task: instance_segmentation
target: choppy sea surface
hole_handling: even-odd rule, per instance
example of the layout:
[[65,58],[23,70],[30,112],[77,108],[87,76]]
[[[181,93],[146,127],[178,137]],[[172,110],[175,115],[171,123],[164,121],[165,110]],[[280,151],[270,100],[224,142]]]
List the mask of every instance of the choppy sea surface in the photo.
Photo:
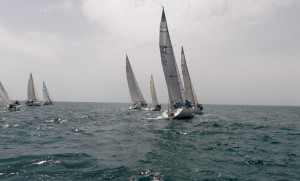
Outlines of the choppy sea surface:
[[185,180],[300,180],[300,107],[205,105],[205,114],[189,120],[169,120],[161,119],[159,112],[128,110],[129,104],[97,103],[57,103],[53,106],[29,107],[23,106],[20,112],[0,111],[0,180],[126,180],[157,181],[164,180],[168,181]]

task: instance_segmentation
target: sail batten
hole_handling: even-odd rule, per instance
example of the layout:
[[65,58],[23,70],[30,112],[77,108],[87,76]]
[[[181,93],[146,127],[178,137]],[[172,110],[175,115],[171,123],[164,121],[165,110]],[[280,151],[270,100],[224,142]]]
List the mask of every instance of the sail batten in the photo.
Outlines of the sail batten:
[[176,61],[171,41],[169,33],[165,14],[164,10],[163,10],[160,27],[159,46],[160,47],[161,61],[167,85],[169,97],[170,102],[175,103],[179,101],[184,104],[185,96],[185,95],[181,79],[176,62]]
[[1,101],[4,106],[9,107],[9,106],[11,103],[11,101],[8,95],[1,82],[0,83],[0,97]]
[[137,82],[134,74],[130,63],[127,54],[126,56],[126,72],[128,85],[131,97],[132,102],[146,102],[142,94],[138,84]]
[[183,79],[184,83],[184,87],[186,96],[186,98],[192,102],[192,104],[198,104],[198,101],[195,93],[193,88],[190,76],[188,69],[184,52],[183,48],[182,46],[181,55],[181,63]]

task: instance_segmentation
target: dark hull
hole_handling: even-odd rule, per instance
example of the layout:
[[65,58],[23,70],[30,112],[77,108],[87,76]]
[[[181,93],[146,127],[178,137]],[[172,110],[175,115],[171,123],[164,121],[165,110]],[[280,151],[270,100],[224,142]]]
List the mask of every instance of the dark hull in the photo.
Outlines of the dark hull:
[[43,105],[54,105],[54,103],[52,102],[44,102]]

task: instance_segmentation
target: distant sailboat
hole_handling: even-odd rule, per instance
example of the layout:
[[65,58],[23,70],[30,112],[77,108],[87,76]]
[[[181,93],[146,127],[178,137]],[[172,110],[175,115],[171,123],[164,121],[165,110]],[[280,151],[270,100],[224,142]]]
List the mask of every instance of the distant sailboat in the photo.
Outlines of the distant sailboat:
[[190,106],[193,107],[195,115],[196,114],[203,114],[203,109],[202,105],[198,102],[196,95],[193,88],[191,80],[188,69],[184,52],[183,48],[182,46],[181,55],[181,64],[183,79],[184,83],[184,87],[186,95],[187,100],[190,102]]
[[54,105],[54,103],[50,96],[50,95],[46,86],[45,82],[43,80],[43,93],[44,101],[43,105]]
[[18,110],[22,107],[21,106],[19,101],[15,101],[14,104],[9,97],[1,82],[0,83],[0,98],[3,105],[8,109],[13,111],[14,110]]
[[127,54],[126,56],[126,68],[127,80],[131,97],[132,103],[133,101],[133,106],[130,107],[130,109],[137,109],[146,108],[147,106],[147,105],[146,101],[145,101],[140,89],[138,85],[134,74],[131,66]]
[[156,111],[160,111],[161,109],[161,104],[158,103],[158,101],[155,89],[153,78],[152,74],[151,76],[150,85],[151,94],[153,103],[153,109],[151,110]]
[[185,106],[184,104],[185,98],[184,90],[182,84],[179,72],[177,66],[169,33],[165,13],[163,9],[160,26],[159,46],[160,46],[161,61],[168,89],[169,98],[170,104],[170,110],[163,112],[163,117],[170,118],[189,118],[194,117],[193,109]]
[[27,92],[28,100],[24,103],[28,106],[41,106],[41,102],[38,95],[35,85],[32,74],[30,73],[29,81],[28,82],[28,87]]

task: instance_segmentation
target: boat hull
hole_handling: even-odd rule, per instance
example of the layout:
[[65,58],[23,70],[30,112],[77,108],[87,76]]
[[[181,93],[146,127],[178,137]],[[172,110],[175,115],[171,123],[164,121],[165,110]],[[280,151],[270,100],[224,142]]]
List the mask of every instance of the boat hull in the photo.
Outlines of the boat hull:
[[43,105],[54,105],[54,103],[52,102],[44,102]]
[[194,113],[192,108],[188,108],[184,107],[183,108],[179,108],[172,110],[171,109],[168,113],[168,111],[164,111],[162,115],[163,115],[164,118],[181,119],[190,119],[194,117]]
[[40,106],[43,104],[40,102],[25,102],[26,106]]
[[15,105],[15,107],[14,108],[10,108],[7,110],[12,111],[19,111],[21,109],[21,105]]
[[160,111],[161,110],[161,106],[157,106],[153,108],[152,107],[152,111]]
[[203,114],[203,110],[199,110],[201,109],[198,107],[193,107],[193,110],[194,114],[201,115]]

